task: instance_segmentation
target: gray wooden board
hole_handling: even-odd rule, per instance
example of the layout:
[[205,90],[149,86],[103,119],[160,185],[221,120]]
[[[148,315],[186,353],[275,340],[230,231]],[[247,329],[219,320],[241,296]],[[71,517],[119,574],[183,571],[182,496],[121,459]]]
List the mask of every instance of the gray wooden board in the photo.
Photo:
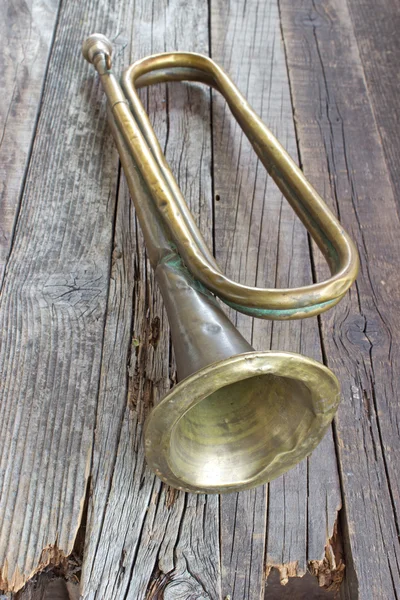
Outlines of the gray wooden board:
[[[141,436],[143,420],[153,404],[161,398],[176,380],[175,369],[170,349],[168,325],[159,294],[154,284],[123,177],[119,194],[114,248],[118,258],[113,264],[105,338],[93,467],[93,477],[82,588],[83,599],[118,597],[135,600],[162,596],[167,599],[220,598],[219,551],[219,504],[217,496],[199,496],[177,493],[160,484],[145,466]],[[143,91],[142,98],[149,98],[148,109],[162,146],[206,239],[212,245],[212,223],[211,148],[209,91],[203,88],[176,84]],[[132,56],[125,55],[125,64],[151,53],[175,49],[208,52],[208,14],[206,5],[176,1],[167,3],[157,0],[151,3],[137,3],[133,12],[133,29],[120,33],[132,40]]]
[[380,0],[378,4],[373,0],[348,0],[349,11],[351,16],[363,66],[367,87],[372,108],[381,137],[399,211],[400,205],[400,105],[398,100],[400,96],[400,72],[399,68],[400,40],[399,36],[400,26],[400,4],[391,0]]
[[0,355],[1,402],[0,407],[0,487],[2,491],[0,502],[0,552],[1,586],[16,590],[41,567],[58,562],[72,551],[83,508],[86,484],[90,470],[110,261],[118,161],[107,127],[101,93],[80,54],[81,41],[90,29],[117,32],[126,20],[127,3],[96,0],[84,3],[68,2],[63,4],[44,89],[40,114],[11,254],[8,262],[0,303],[0,328],[2,332]]
[[[347,5],[340,0],[281,0],[282,25],[287,54],[302,165],[305,172],[338,213],[344,226],[357,242],[361,260],[361,271],[356,284],[335,311],[330,311],[321,317],[323,340],[328,363],[338,375],[342,386],[342,401],[336,421],[337,443],[344,497],[346,542],[353,558],[348,564],[345,598],[392,600],[400,596],[398,523],[399,505],[399,465],[400,445],[398,408],[399,388],[399,281],[398,258],[400,254],[399,221],[381,142],[373,116],[361,61]],[[320,260],[316,254],[316,269],[320,274]]]
[[[332,534],[337,512],[341,504],[337,469],[332,434],[328,433],[323,442],[310,458],[282,477],[270,483],[267,507],[266,494],[260,489],[221,498],[221,527],[223,592],[234,598],[258,598],[263,596],[263,577],[274,566],[279,569],[282,583],[286,583],[289,576],[302,576],[306,571],[309,560],[323,561],[325,545]],[[293,287],[310,283],[312,278],[307,234],[289,206],[256,158],[253,150],[221,99],[213,94],[214,181],[215,193],[215,228],[216,256],[221,266],[232,278],[248,284],[269,287]],[[297,152],[287,72],[280,28],[277,1],[259,2],[255,0],[244,5],[240,1],[214,2],[211,17],[212,57],[225,68],[241,91],[293,157],[297,160]],[[271,348],[299,352],[321,360],[321,351],[317,320],[282,322],[255,321],[232,311],[231,315],[241,331],[257,349]],[[265,568],[260,569],[266,549]]]
[[[259,597],[263,594],[264,554],[266,527],[265,492],[261,489],[223,498],[218,513],[218,498],[185,496],[165,491],[144,468],[140,439],[141,425],[153,394],[158,398],[167,390],[175,375],[169,372],[169,348],[165,318],[144,257],[139,254],[136,266],[113,267],[104,352],[94,456],[93,483],[83,580],[83,596],[93,598],[118,594],[128,598],[156,597],[163,592],[164,597],[196,597],[215,598],[230,593],[231,597]],[[187,90],[181,86],[151,90],[150,113],[162,144],[206,236],[211,240],[211,195],[210,162],[211,156],[207,93]],[[304,573],[307,557],[322,560],[327,539],[332,531],[340,501],[332,440],[328,435],[316,464],[325,466],[326,480],[318,481],[314,513],[307,514],[307,480],[302,471],[302,520],[297,521],[297,513],[293,513],[289,493],[284,513],[289,515],[285,543],[293,536],[301,541],[292,550],[292,562],[300,561],[295,555],[298,550],[304,566],[302,570],[292,569],[291,575]],[[207,52],[207,39],[187,33],[196,30],[207,32],[207,13],[184,10],[181,5],[171,4],[166,8],[157,4],[138,8],[133,23],[149,22],[149,35],[131,37],[139,40],[133,47],[134,58],[168,48],[195,49]],[[139,233],[132,227],[126,235],[127,225],[132,219],[123,183],[121,187],[116,229],[115,248],[124,262],[142,247]],[[281,237],[288,247],[280,256],[295,254],[292,230],[295,221],[289,209],[284,208],[289,225]],[[292,121],[284,58],[280,47],[280,76],[286,84],[286,116]],[[317,326],[314,322],[309,343],[309,354],[320,356]],[[310,552],[306,546],[307,519],[315,519],[314,536],[310,537]],[[310,273],[307,238],[297,225],[305,255],[304,261]],[[122,317],[131,311],[123,299],[132,297],[134,318],[132,326]],[[281,538],[276,548],[272,537],[271,552],[279,557],[273,564],[283,562]],[[156,344],[146,345],[146,340],[153,339],[152,326],[156,322],[161,325]],[[276,4],[275,11],[265,23],[279,32]],[[219,521],[221,517],[222,586],[220,580],[219,547]],[[277,120],[282,123],[279,91],[271,103],[279,106]],[[278,206],[275,211],[279,216],[282,202],[280,195],[272,191]],[[210,26],[218,32],[218,19],[213,11]],[[277,258],[274,248],[270,270],[275,275]],[[299,504],[296,476],[293,483],[295,506]],[[234,6],[224,13],[233,24]],[[215,123],[219,115],[214,111],[214,137],[218,137],[219,131]],[[124,365],[129,362],[129,381],[125,383]],[[239,31],[237,26],[233,45],[238,45],[240,55]],[[254,6],[250,4],[248,22],[255,17]],[[234,548],[230,562],[225,558],[230,547]],[[249,153],[244,168],[252,169]],[[263,193],[257,200],[260,209],[265,199]],[[219,244],[220,231],[215,227],[215,241]],[[189,26],[187,14],[193,15],[194,23]],[[222,167],[215,162],[214,177]],[[267,67],[260,77],[270,76]],[[281,496],[276,494],[276,506],[281,502]],[[296,151],[292,125],[292,147]],[[235,173],[236,165],[227,164]],[[221,199],[218,206],[228,205]],[[131,340],[126,340],[132,327]],[[226,169],[226,158],[221,161]],[[257,227],[257,216],[252,225]]]
[[22,192],[39,110],[46,70],[56,24],[60,0],[34,0],[29,3],[22,1],[3,0],[0,6],[0,88],[2,92],[2,101],[0,107],[0,287],[3,278],[4,270],[11,245],[13,229],[19,206],[20,196]]

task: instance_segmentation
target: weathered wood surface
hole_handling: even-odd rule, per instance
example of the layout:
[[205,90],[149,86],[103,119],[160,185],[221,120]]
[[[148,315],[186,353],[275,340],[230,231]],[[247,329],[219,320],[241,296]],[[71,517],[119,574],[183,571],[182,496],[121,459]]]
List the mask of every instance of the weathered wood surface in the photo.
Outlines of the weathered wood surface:
[[[328,364],[338,374],[342,387],[342,401],[336,421],[337,446],[340,462],[348,552],[346,587],[347,598],[357,598],[394,600],[400,593],[400,547],[398,538],[400,437],[399,432],[399,303],[400,281],[398,265],[400,253],[400,225],[380,138],[373,116],[359,53],[347,5],[340,0],[281,0],[282,25],[287,54],[302,165],[306,174],[329,201],[360,249],[361,271],[355,286],[336,310],[328,312],[321,317],[323,340]],[[316,254],[316,270],[320,272],[320,258]]]
[[1,9],[0,30],[0,88],[3,94],[0,110],[0,287],[2,281],[6,262],[11,246],[13,229],[16,219],[23,187],[38,115],[47,66],[57,19],[59,0],[33,0],[27,3],[22,0],[3,0]]
[[44,90],[41,109],[10,257],[8,261],[0,303],[0,329],[2,333],[0,355],[1,404],[0,409],[0,487],[2,491],[0,499],[0,587],[17,590],[40,568],[60,561],[72,551],[84,504],[86,484],[90,470],[106,303],[107,299],[118,163],[105,120],[104,107],[100,110],[102,94],[97,88],[85,82],[87,68],[80,56],[80,45],[88,29],[116,31],[125,24],[129,3],[97,1],[92,3],[63,3]]
[[380,0],[378,5],[374,0],[348,0],[349,10],[363,66],[371,106],[380,134],[399,212],[400,204],[400,104],[398,100],[400,96],[400,72],[399,68],[400,40],[399,36],[400,26],[400,4],[391,0]]
[[[62,3],[57,25],[54,10],[46,28],[48,44],[40,56],[43,78],[53,25],[56,31],[37,129],[35,119],[43,82],[32,66],[36,103],[19,123],[25,142],[25,158],[15,166],[15,192],[7,197],[18,211],[20,190],[24,187],[16,232],[6,272],[0,306],[3,335],[0,351],[1,390],[0,437],[5,440],[0,461],[0,588],[17,589],[37,570],[58,564],[56,574],[71,577],[69,595],[76,595],[72,565],[65,557],[73,551],[77,575],[82,552],[75,536],[88,506],[83,569],[81,584],[83,599],[187,599],[332,598],[324,587],[343,577],[340,542],[344,541],[347,579],[341,589],[344,599],[397,598],[399,591],[397,523],[399,495],[396,465],[399,447],[396,401],[398,277],[396,270],[399,224],[377,125],[383,137],[392,177],[396,167],[385,138],[374,92],[365,88],[364,72],[366,51],[359,52],[347,4],[342,0],[246,0],[211,0],[210,5],[184,0],[142,2],[94,0],[80,3]],[[342,381],[343,397],[334,440],[331,431],[310,458],[265,488],[222,497],[176,494],[152,476],[145,465],[141,443],[142,422],[154,402],[172,386],[176,378],[166,319],[144,252],[141,236],[105,120],[104,98],[96,76],[80,55],[81,40],[97,29],[115,41],[115,69],[157,50],[188,49],[211,54],[226,70],[296,160],[299,146],[301,163],[311,181],[334,208],[360,247],[363,267],[358,284],[348,298],[322,318],[320,333],[317,319],[288,323],[267,323],[231,313],[241,331],[258,348],[290,349],[328,362]],[[312,258],[304,230],[263,170],[221,99],[204,88],[174,84],[142,93],[169,161],[201,228],[223,268],[234,278],[256,285],[300,286],[326,273],[317,251]],[[16,596],[20,600],[48,598],[62,583],[47,576]],[[340,531],[334,535],[341,501],[336,453],[339,457],[344,499]],[[359,42],[361,0],[349,0]],[[23,171],[32,136],[36,136],[25,181]],[[380,93],[389,93],[389,80]]]
[[[121,597],[134,600],[148,598],[220,598],[218,521],[219,517],[218,497],[187,495],[166,489],[145,466],[141,436],[143,420],[153,403],[166,393],[176,378],[170,349],[167,320],[144,253],[142,238],[135,222],[133,209],[122,177],[119,195],[114,245],[120,258],[113,265],[105,339],[94,452],[92,497],[90,502],[86,553],[81,592],[85,599]],[[177,84],[152,88],[148,109],[163,148],[188,202],[197,218],[206,239],[212,244],[212,210],[210,110],[208,90]],[[125,56],[126,64],[149,53],[175,49],[187,49],[208,53],[207,7],[202,3],[155,1],[151,3],[137,3],[133,13],[133,53]]]
[[[276,566],[284,584],[290,576],[303,576],[310,561],[323,565],[324,549],[332,532],[341,501],[333,440],[330,432],[310,459],[304,461],[289,473],[270,483],[267,494],[260,488],[248,492],[221,497],[221,552],[223,593],[235,598],[259,598],[263,596],[264,578]],[[215,194],[219,199],[215,204],[215,252],[222,269],[234,279],[248,284],[269,287],[295,287],[311,283],[312,275],[307,234],[290,207],[258,162],[254,152],[221,98],[213,94],[214,184]],[[278,4],[275,0],[247,2],[244,10],[242,1],[211,3],[211,55],[230,75],[253,107],[296,160],[297,152],[288,78],[280,29]],[[232,310],[231,315],[238,327],[256,349],[269,348],[301,352],[316,359],[322,360],[317,321],[270,322],[250,319]]]
[[[114,266],[111,291],[103,359],[107,366],[101,388],[95,441],[93,489],[89,515],[88,543],[83,576],[83,596],[90,599],[124,594],[128,598],[153,598],[162,593],[165,598],[217,598],[228,594],[233,598],[260,598],[264,589],[264,563],[267,510],[264,489],[222,497],[219,512],[217,498],[188,496],[166,493],[144,468],[142,451],[139,442],[144,401],[146,408],[151,394],[165,393],[169,362],[167,340],[160,338],[147,355],[146,341],[153,338],[152,323],[166,321],[160,311],[158,294],[152,302],[153,292],[145,296],[149,284],[134,280],[135,268],[132,261],[129,269]],[[286,503],[282,511],[282,485],[270,494],[278,514],[271,514],[270,530],[277,532],[268,545],[274,565],[280,567],[282,579],[304,573],[309,560],[322,561],[327,538],[332,533],[340,498],[332,438],[328,436],[311,463],[309,479],[313,492],[313,502],[307,513],[307,462],[288,480],[294,492],[286,491]],[[169,114],[166,153],[206,236],[211,238],[211,183],[209,175],[210,145],[207,93],[199,92],[200,107],[196,111],[196,96],[177,85],[161,90]],[[265,196],[261,175],[258,213],[247,210],[252,228],[260,225],[259,215],[265,202],[275,202],[275,224],[269,214],[271,229],[276,231],[279,215],[283,224],[281,238],[283,249],[279,257],[272,239],[269,268],[274,278],[278,262],[297,255],[292,283],[311,279],[307,239],[288,208],[283,208],[281,196],[271,186],[270,199]],[[277,7],[275,3],[260,21],[259,45],[272,42],[278,45],[272,65],[276,72],[277,89],[266,89],[265,96],[275,94],[264,116],[276,120],[277,133],[289,122],[292,150],[296,149],[285,64],[280,39]],[[207,40],[196,35],[187,40],[187,32],[195,28],[206,31],[207,14],[203,11],[194,15],[194,24],[182,29],[180,19],[174,19],[175,12],[182,6],[169,5],[166,17],[157,3],[152,9],[154,36],[141,51],[135,50],[139,55],[173,46],[207,50]],[[219,193],[214,234],[217,252],[226,245],[222,230],[233,232],[245,248],[250,224],[238,218],[235,225],[235,189],[232,185],[231,195]],[[232,3],[222,16],[231,26],[228,50],[235,48],[231,64],[225,65],[238,79],[240,59],[254,59],[252,45],[244,42],[244,35],[237,19],[239,4]],[[142,245],[136,241],[136,229],[131,229],[131,238],[125,234],[129,208],[125,188],[121,186],[116,229],[116,247],[123,257],[131,257]],[[229,178],[238,165],[226,161],[226,147],[241,147],[240,131],[214,149],[214,181],[220,186],[222,167],[228,170]],[[124,299],[133,297],[135,301],[132,337],[139,345],[130,344],[121,336],[121,314],[129,314]],[[256,279],[254,244],[247,257],[247,270],[238,275]],[[257,27],[257,4],[253,2],[245,13],[247,30]],[[217,10],[211,14],[211,39],[219,39],[220,16]],[[257,161],[248,151],[237,173],[251,172]],[[222,138],[217,124],[228,120],[213,109],[213,139]],[[308,342],[311,353],[318,356],[318,331],[315,323]],[[287,324],[286,335],[297,334],[296,350],[300,345],[301,324]],[[245,213],[247,192],[253,193],[254,181],[243,184],[242,207]],[[274,79],[262,63],[256,67],[261,84],[267,73],[271,86]],[[155,120],[156,130],[164,145],[166,138],[165,123]],[[211,55],[222,62],[225,55],[216,42]],[[125,384],[125,372],[117,366],[130,364],[131,383]],[[294,227],[301,238],[300,252],[294,248]],[[201,123],[191,117],[187,126],[188,115],[201,111]],[[283,539],[278,533],[279,524],[287,520]],[[140,257],[137,270],[142,276],[147,273]],[[307,520],[313,523],[307,548]],[[247,81],[249,63],[245,62],[242,72]],[[176,30],[164,29],[164,23],[175,23]],[[121,347],[133,353],[133,357],[121,355]],[[119,447],[110,448],[110,439],[118,440]],[[119,438],[110,432],[111,427],[121,431]],[[202,157],[199,187],[198,156]],[[268,47],[260,47],[258,56],[268,52]],[[270,345],[270,326],[264,325],[269,335],[266,344]],[[220,207],[225,208],[225,218],[218,214]],[[290,544],[290,537],[298,541],[296,546]],[[286,103],[282,115],[282,93]],[[142,318],[150,300],[150,311]],[[186,132],[186,139],[179,133],[183,127]],[[254,239],[258,241],[260,231],[255,231]],[[269,27],[275,35],[265,35]],[[128,318],[125,331],[131,331]],[[158,111],[163,109],[162,102],[158,102]],[[231,264],[240,264],[238,256]],[[286,347],[293,348],[286,339]],[[301,501],[298,490],[301,484]]]

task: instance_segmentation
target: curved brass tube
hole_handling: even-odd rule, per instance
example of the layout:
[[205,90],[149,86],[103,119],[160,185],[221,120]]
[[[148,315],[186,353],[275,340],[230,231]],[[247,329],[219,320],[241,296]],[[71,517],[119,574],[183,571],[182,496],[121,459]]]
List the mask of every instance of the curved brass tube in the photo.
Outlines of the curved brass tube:
[[[180,383],[153,409],[145,425],[145,447],[148,464],[159,477],[174,487],[195,492],[225,492],[249,488],[279,476],[299,462],[316,447],[332,420],[339,402],[339,383],[331,371],[312,359],[288,352],[256,352],[234,327],[220,308],[213,294],[243,313],[267,319],[288,319],[308,317],[328,309],[341,299],[357,275],[358,257],[352,242],[337,220],[277,140],[254,112],[223,70],[210,59],[198,54],[178,52],[155,55],[136,62],[122,76],[122,89],[111,70],[111,44],[103,35],[93,34],[83,44],[83,54],[99,73],[108,101],[108,118],[144,237],[148,255],[167,310]],[[173,80],[198,81],[214,87],[221,92],[259,157],[322,251],[333,274],[327,281],[293,289],[261,289],[234,282],[221,272],[196,225],[164,156],[136,90],[142,86]]]
[[[209,58],[195,53],[176,52],[155,55],[138,61],[127,69],[122,78],[122,84],[130,104],[130,109],[124,94],[106,64],[111,55],[109,50],[95,65],[100,74],[115,119],[126,142],[130,146],[134,160],[141,172],[161,218],[167,227],[186,266],[195,277],[226,303],[245,314],[268,319],[294,319],[316,315],[335,305],[344,295],[356,277],[359,265],[357,252],[351,240],[340,224],[291,158],[243,97],[223,70]],[[167,163],[136,91],[136,87],[172,80],[198,81],[211,85],[223,94],[231,110],[265,167],[300,218],[326,258],[332,274],[330,279],[300,288],[284,289],[266,289],[247,286],[233,281],[223,274],[206,246]]]
[[[158,208],[161,216],[171,232],[180,254],[192,274],[226,303],[241,312],[261,318],[278,319],[302,318],[320,313],[335,305],[344,295],[357,276],[358,268],[358,255],[353,243],[340,224],[291,158],[250,106],[223,70],[209,58],[195,53],[175,52],[154,55],[138,61],[129,67],[122,76],[122,84],[136,122],[147,146],[152,152],[154,160],[147,160],[145,146],[137,148],[136,160],[141,163],[149,183],[152,187],[152,197]],[[236,283],[222,273],[208,249],[197,227],[165,159],[136,89],[148,85],[172,80],[177,81],[195,81],[210,85],[222,93],[234,115],[263,164],[308,230],[324,255],[331,269],[332,277],[326,281],[299,288],[285,289],[263,289]],[[124,128],[126,139],[132,132]],[[167,183],[168,191],[162,186]]]

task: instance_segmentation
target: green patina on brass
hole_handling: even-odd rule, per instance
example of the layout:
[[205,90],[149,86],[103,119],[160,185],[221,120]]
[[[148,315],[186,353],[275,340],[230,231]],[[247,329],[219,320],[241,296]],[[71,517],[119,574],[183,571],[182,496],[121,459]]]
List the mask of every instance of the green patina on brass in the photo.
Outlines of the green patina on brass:
[[[276,310],[257,308],[253,308],[249,306],[243,306],[227,301],[224,302],[234,309],[247,315],[258,318],[277,319],[282,320],[303,317],[307,317],[309,312],[315,311],[318,306],[322,312],[335,305],[340,299],[340,297],[312,306],[300,307],[292,309]],[[213,299],[215,298],[203,284],[193,277],[180,256],[174,251],[163,257],[159,264],[167,264],[172,268],[185,274],[190,281],[192,287],[200,293],[204,294]]]
[[329,308],[334,306],[341,298],[335,299],[311,306],[302,307],[291,309],[282,309],[284,310],[276,309],[264,309],[241,306],[231,302],[227,301],[226,302],[230,307],[247,315],[258,318],[283,320],[310,316],[307,313],[314,312],[317,308],[318,312],[323,312]]
[[[342,298],[357,275],[358,255],[348,235],[294,162],[235,87],[225,72],[208,57],[193,53],[175,52],[150,56],[131,65],[122,76],[122,89],[111,69],[111,43],[101,34],[93,34],[83,44],[83,55],[97,69],[108,100],[108,118],[143,234],[149,259],[162,294],[169,321],[180,383],[153,409],[145,424],[145,448],[148,464],[161,479],[176,488],[198,493],[226,492],[246,489],[278,477],[313,451],[331,422],[339,403],[339,384],[332,372],[320,363],[300,355],[286,352],[258,352],[244,339],[221,309],[215,295],[236,310],[252,316],[268,319],[304,318],[318,314],[332,307]],[[236,283],[222,273],[197,227],[163,154],[137,93],[137,87],[174,80],[199,81],[221,92],[261,161],[305,226],[327,260],[331,273],[329,280],[294,289],[263,289]]]

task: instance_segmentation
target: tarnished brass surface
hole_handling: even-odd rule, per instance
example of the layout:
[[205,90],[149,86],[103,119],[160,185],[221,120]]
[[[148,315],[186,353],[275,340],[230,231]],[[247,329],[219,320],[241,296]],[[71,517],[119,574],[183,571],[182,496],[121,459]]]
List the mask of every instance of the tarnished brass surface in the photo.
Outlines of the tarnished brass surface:
[[[198,54],[175,52],[148,57],[129,67],[122,77],[124,92],[111,71],[111,43],[103,36],[95,33],[83,43],[83,56],[96,67],[108,99],[108,117],[143,233],[149,258],[162,293],[169,318],[180,383],[152,410],[145,427],[146,460],[157,475],[172,486],[194,492],[225,492],[249,488],[275,478],[295,465],[315,448],[332,420],[339,401],[339,385],[334,375],[322,364],[300,355],[283,352],[255,352],[221,310],[213,294],[241,312],[262,318],[285,319],[308,317],[323,312],[340,300],[357,275],[359,258],[352,242],[337,220],[283,148],[254,112],[223,70],[207,57]],[[294,289],[260,289],[233,282],[222,273],[200,234],[162,152],[135,88],[170,80],[200,81],[214,87],[222,93],[261,160],[322,251],[333,274],[327,281]]]
[[[214,293],[237,310],[261,318],[275,319],[302,318],[321,313],[338,302],[353,282],[358,272],[358,255],[352,242],[340,224],[288,154],[252,109],[222,69],[207,57],[198,54],[178,52],[154,55],[138,61],[127,69],[122,78],[125,95],[109,68],[110,54],[104,50],[106,43],[103,36],[93,35],[84,43],[84,54],[97,68],[119,129],[146,184],[149,193],[181,256],[190,272]],[[250,287],[234,282],[222,273],[208,249],[194,221],[163,155],[135,87],[171,80],[195,80],[212,85],[224,95],[232,111],[259,157],[322,251],[332,272],[332,277],[326,281],[299,288],[285,289],[267,289]],[[95,41],[99,36],[99,48],[97,54]]]
[[211,364],[182,381],[154,409],[146,425],[145,438],[147,460],[157,475],[170,485],[188,491],[211,493],[237,491],[253,487],[275,478],[294,466],[312,452],[322,438],[333,418],[339,402],[339,389],[337,379],[327,368],[317,362],[299,355],[281,352],[250,352]]

